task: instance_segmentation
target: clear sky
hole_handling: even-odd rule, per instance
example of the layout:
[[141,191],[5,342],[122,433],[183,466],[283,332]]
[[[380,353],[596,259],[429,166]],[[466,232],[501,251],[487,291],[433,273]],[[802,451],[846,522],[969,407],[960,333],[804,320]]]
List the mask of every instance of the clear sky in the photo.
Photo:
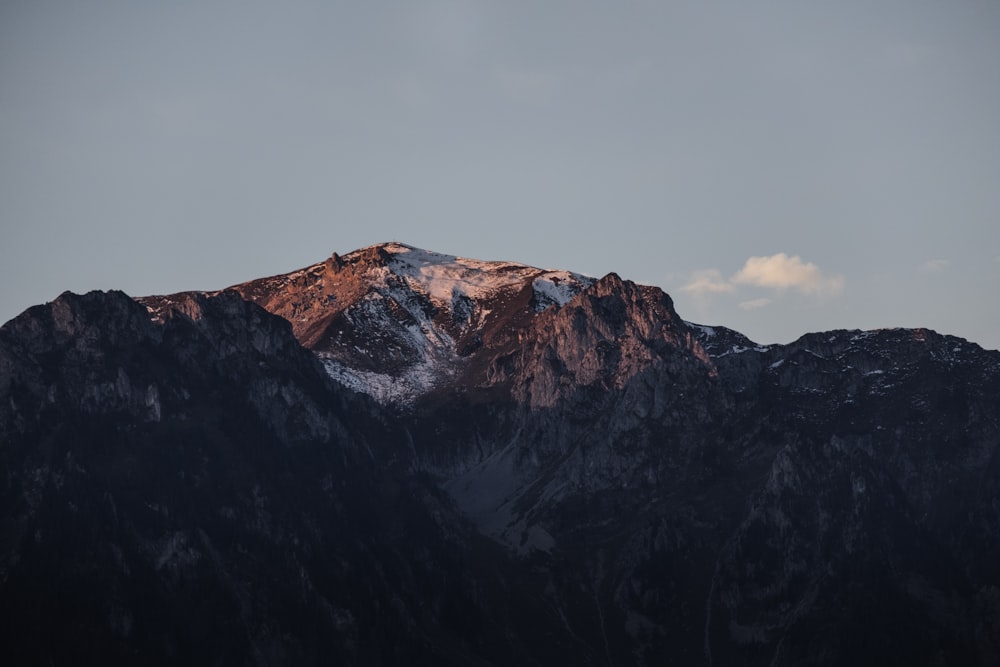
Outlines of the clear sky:
[[665,288],[688,320],[734,327],[761,343],[790,341],[805,332],[835,328],[928,327],[1000,349],[1000,1],[730,2],[480,1],[344,2],[0,0],[0,322],[65,290],[122,289],[133,295],[216,288],[296,268],[373,243],[394,240],[441,252],[602,275],[609,272]]

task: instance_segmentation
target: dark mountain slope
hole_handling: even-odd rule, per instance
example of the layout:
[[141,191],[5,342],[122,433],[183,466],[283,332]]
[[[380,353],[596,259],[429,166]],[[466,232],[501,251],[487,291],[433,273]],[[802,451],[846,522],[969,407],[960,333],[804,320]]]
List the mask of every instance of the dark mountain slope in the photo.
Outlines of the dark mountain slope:
[[[298,345],[286,323],[232,294],[184,299],[153,323],[145,309],[121,293],[65,294],[50,305],[33,308],[0,329],[0,408],[3,526],[0,568],[0,629],[6,664],[95,663],[299,664],[335,661],[356,664],[475,664],[483,654],[512,663],[531,663],[555,654],[582,657],[576,642],[547,619],[550,613],[523,593],[497,547],[477,536],[432,487],[386,472],[383,462],[401,439],[368,401],[335,388],[314,356]],[[531,641],[544,626],[548,642]]]
[[[599,280],[505,262],[481,262],[385,243],[288,274],[237,285],[233,294],[143,297],[144,311],[122,295],[65,296],[0,328],[0,428],[4,438],[4,540],[1,607],[23,647],[41,621],[18,621],[16,609],[37,609],[29,619],[64,618],[56,633],[71,647],[98,636],[91,655],[190,657],[205,638],[183,620],[195,616],[219,641],[195,657],[226,662],[303,662],[324,655],[355,663],[789,665],[994,665],[1000,659],[1000,353],[926,330],[838,331],[808,335],[791,344],[762,346],[729,329],[684,323],[664,292],[609,275]],[[158,617],[134,609],[135,596],[157,601]],[[237,298],[236,293],[285,318],[292,326]]]

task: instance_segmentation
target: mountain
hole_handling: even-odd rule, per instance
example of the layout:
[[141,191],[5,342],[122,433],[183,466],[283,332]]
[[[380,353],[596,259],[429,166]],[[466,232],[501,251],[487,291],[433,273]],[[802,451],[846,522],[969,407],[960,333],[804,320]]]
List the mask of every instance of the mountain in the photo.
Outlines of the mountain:
[[0,327],[0,431],[3,467],[0,569],[0,615],[10,664],[78,661],[253,664],[339,662],[350,664],[1000,665],[1000,353],[926,330],[834,331],[807,335],[788,345],[758,345],[735,331],[685,322],[663,291],[609,275],[599,279],[511,263],[472,260],[391,243],[358,250],[288,274],[244,283],[220,292],[130,298],[120,293],[67,294]]
[[[336,254],[323,262],[289,274],[256,280],[229,288],[291,323],[297,340],[320,356],[330,373],[341,383],[374,396],[383,403],[408,403],[440,386],[462,381],[462,375],[479,371],[474,361],[487,356],[484,351],[514,349],[520,330],[549,305],[562,305],[594,281],[566,271],[547,271],[509,262],[485,262],[429,252],[395,242],[362,249],[342,257]],[[140,300],[154,313],[171,305],[175,297],[149,297]]]

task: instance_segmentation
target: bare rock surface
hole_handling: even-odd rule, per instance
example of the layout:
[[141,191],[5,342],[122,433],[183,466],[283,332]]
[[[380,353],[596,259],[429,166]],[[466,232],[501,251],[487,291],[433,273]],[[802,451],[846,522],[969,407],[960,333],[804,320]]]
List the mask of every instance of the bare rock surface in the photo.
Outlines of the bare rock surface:
[[83,654],[106,662],[317,663],[333,658],[346,664],[995,665],[1000,655],[1000,353],[921,328],[811,333],[788,345],[760,345],[731,329],[685,322],[664,292],[610,274],[600,279],[506,262],[471,260],[391,242],[341,255],[292,273],[239,284],[223,292],[130,298],[120,293],[65,294],[0,327],[0,459],[3,463],[0,599],[5,644],[28,664]]

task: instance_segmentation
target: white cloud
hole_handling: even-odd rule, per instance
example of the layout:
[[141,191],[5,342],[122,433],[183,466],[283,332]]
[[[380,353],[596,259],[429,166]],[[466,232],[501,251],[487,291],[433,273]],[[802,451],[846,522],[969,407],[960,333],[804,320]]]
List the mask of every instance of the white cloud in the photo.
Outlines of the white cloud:
[[[842,291],[845,278],[841,275],[826,275],[814,263],[803,262],[799,256],[789,256],[783,252],[770,256],[748,258],[742,268],[727,280],[719,270],[714,268],[698,270],[691,273],[686,284],[679,289],[697,297],[734,292],[742,285],[775,289],[781,291],[791,288],[803,293],[824,296],[835,296]],[[753,298],[738,304],[741,309],[750,310],[761,308],[773,303],[771,298]]]
[[739,303],[739,307],[744,310],[751,310],[764,307],[771,303],[771,299],[765,298],[759,298]]
[[733,291],[735,287],[724,279],[721,273],[718,269],[705,269],[694,271],[691,275],[688,283],[679,289],[683,291],[699,296],[707,294],[724,293]]
[[924,262],[920,265],[919,269],[921,273],[929,274],[938,273],[944,270],[949,265],[949,261],[945,259],[932,259]]
[[813,263],[803,262],[799,256],[789,256],[784,253],[780,253],[766,257],[749,257],[743,268],[732,277],[731,283],[743,284],[780,289],[794,288],[803,293],[808,294],[837,295],[843,290],[844,277],[840,275],[826,275]]

